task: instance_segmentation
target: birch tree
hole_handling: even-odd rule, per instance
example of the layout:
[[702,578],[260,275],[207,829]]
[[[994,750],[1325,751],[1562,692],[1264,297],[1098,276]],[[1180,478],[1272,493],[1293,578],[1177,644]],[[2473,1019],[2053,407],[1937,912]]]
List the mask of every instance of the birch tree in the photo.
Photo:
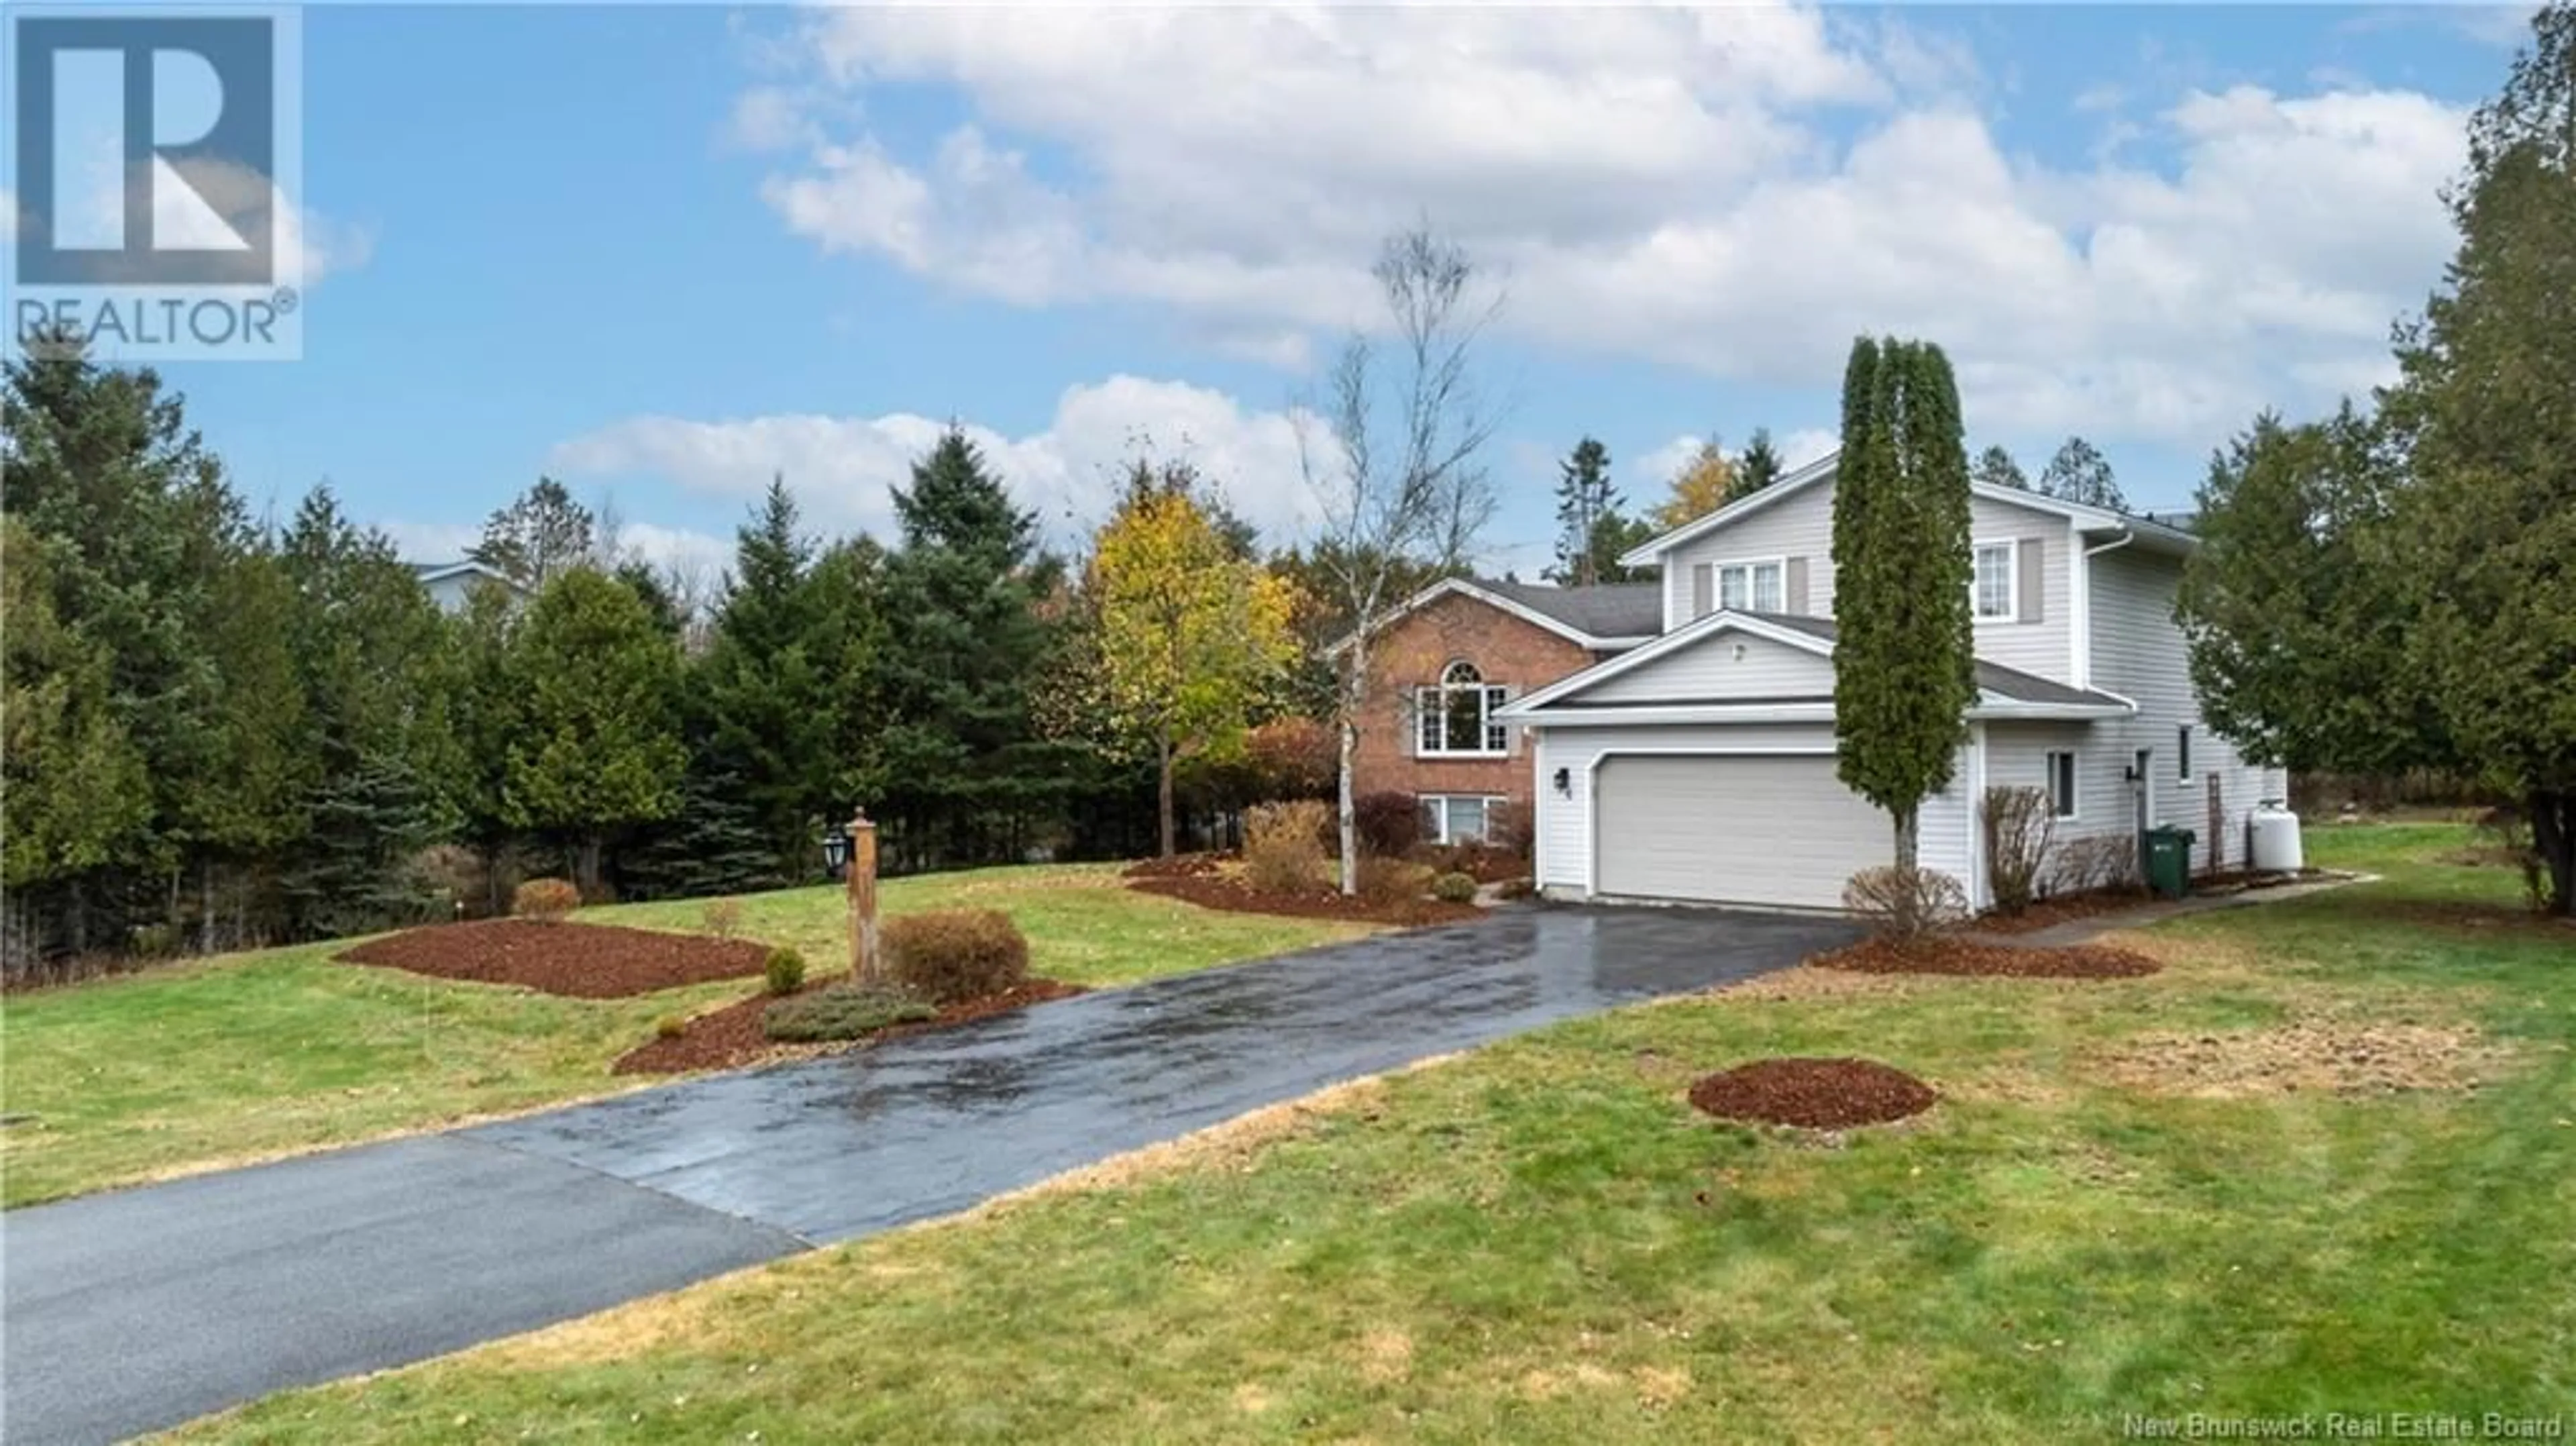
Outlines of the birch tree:
[[1359,728],[1369,702],[1370,637],[1405,599],[1397,584],[1426,562],[1443,574],[1463,570],[1496,500],[1479,458],[1499,419],[1478,390],[1471,363],[1476,344],[1501,308],[1501,296],[1483,285],[1465,249],[1421,227],[1388,238],[1372,271],[1389,315],[1383,343],[1362,331],[1347,339],[1319,397],[1297,411],[1301,468],[1322,514],[1316,550],[1332,600],[1353,623],[1337,658],[1334,711],[1339,747],[1338,803],[1342,888],[1356,893],[1358,856],[1353,771]]

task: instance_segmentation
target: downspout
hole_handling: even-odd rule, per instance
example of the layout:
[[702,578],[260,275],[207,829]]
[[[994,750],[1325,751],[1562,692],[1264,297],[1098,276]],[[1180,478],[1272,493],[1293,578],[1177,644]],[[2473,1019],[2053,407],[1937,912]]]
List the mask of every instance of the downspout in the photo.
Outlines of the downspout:
[[2076,559],[2081,576],[2081,589],[2076,605],[2081,624],[2080,650],[2075,671],[2075,685],[2088,689],[2092,686],[2091,671],[2093,648],[2092,625],[2092,582],[2090,564],[2094,557],[2125,547],[2135,540],[2135,531],[2122,531],[2116,538],[2099,546],[2081,549]]

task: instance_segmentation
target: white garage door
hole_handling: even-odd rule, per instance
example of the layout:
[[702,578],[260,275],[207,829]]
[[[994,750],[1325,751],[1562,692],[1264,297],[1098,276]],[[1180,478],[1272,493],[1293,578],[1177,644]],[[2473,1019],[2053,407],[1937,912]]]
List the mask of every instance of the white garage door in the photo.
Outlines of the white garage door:
[[1596,893],[1618,897],[1839,909],[1844,883],[1856,871],[1892,861],[1892,834],[1888,817],[1840,784],[1831,756],[1613,756],[1603,760],[1595,774]]

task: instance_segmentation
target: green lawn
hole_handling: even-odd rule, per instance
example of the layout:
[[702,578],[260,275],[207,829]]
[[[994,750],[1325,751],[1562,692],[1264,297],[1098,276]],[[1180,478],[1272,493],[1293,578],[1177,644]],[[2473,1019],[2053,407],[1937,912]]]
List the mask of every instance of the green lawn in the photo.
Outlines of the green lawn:
[[[255,952],[75,987],[15,996],[0,1004],[0,1095],[8,1112],[36,1117],[0,1131],[0,1203],[15,1206],[154,1177],[525,1108],[644,1083],[607,1074],[609,1061],[651,1035],[655,1020],[737,998],[757,981],[719,982],[619,1001],[575,1000],[330,962],[340,943]],[[886,913],[971,905],[1009,911],[1031,938],[1034,971],[1089,985],[1117,985],[1352,936],[1353,926],[1208,911],[1118,887],[1114,866],[995,869],[890,881],[881,890]],[[745,897],[743,935],[800,947],[818,974],[847,963],[846,924],[840,891],[827,887]],[[702,904],[600,907],[579,918],[651,928],[696,931]]]
[[[2384,883],[2185,920],[2132,938],[2170,962],[2162,975],[2107,983],[1808,975],[1575,1023],[1239,1125],[1090,1181],[769,1267],[402,1372],[278,1397],[194,1428],[191,1438],[270,1441],[1489,1441],[2118,1439],[2128,1418],[2394,1412],[2576,1414],[2576,930],[2511,917],[2507,875],[2444,865],[2458,829],[2315,831],[2317,859],[2382,872]],[[2193,1097],[2107,1062],[2158,1031],[2252,1057],[2288,1027],[2456,1031],[2475,1089]],[[1946,1095],[1928,1116],[1835,1143],[1712,1124],[1681,1099],[1696,1073],[1767,1054],[1864,1054],[1913,1070]]]

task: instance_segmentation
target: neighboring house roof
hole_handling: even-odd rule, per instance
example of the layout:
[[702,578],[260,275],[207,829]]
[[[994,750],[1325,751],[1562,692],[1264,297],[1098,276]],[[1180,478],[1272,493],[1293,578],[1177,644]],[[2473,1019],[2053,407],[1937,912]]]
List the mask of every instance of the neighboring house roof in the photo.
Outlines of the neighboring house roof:
[[420,585],[428,587],[454,579],[487,580],[497,582],[521,594],[528,590],[501,570],[472,559],[461,559],[453,561],[408,563]]
[[[1838,632],[1830,619],[1788,614],[1719,610],[1637,648],[1545,687],[1505,706],[1497,717],[1545,722],[1544,713],[1656,707],[1735,710],[1792,705],[1830,707],[1831,698],[1683,698],[1634,700],[1614,705],[1585,704],[1578,695],[1594,686],[1642,667],[1721,631],[1737,631],[1830,657]],[[2102,691],[2078,688],[1980,659],[1975,662],[1975,680],[1982,696],[1971,712],[1976,717],[2074,718],[2127,715],[2138,711],[2133,700]]]
[[[1838,451],[1784,475],[1770,485],[1640,544],[1618,560],[1625,566],[1660,566],[1666,553],[1703,535],[1774,505],[1816,483],[1831,479],[1838,470]],[[2148,516],[2138,516],[2072,502],[2023,489],[1970,482],[1972,496],[2064,517],[2086,530],[2128,533],[2172,551],[2188,551],[2198,542],[2191,530]]]
[[[1621,584],[1574,588],[1474,578],[1451,578],[1431,585],[1405,600],[1380,623],[1381,628],[1446,596],[1464,596],[1490,605],[1593,651],[1606,651],[1637,647],[1654,638],[1662,623],[1662,603],[1659,584]],[[1346,638],[1328,650],[1336,654],[1350,645]]]

